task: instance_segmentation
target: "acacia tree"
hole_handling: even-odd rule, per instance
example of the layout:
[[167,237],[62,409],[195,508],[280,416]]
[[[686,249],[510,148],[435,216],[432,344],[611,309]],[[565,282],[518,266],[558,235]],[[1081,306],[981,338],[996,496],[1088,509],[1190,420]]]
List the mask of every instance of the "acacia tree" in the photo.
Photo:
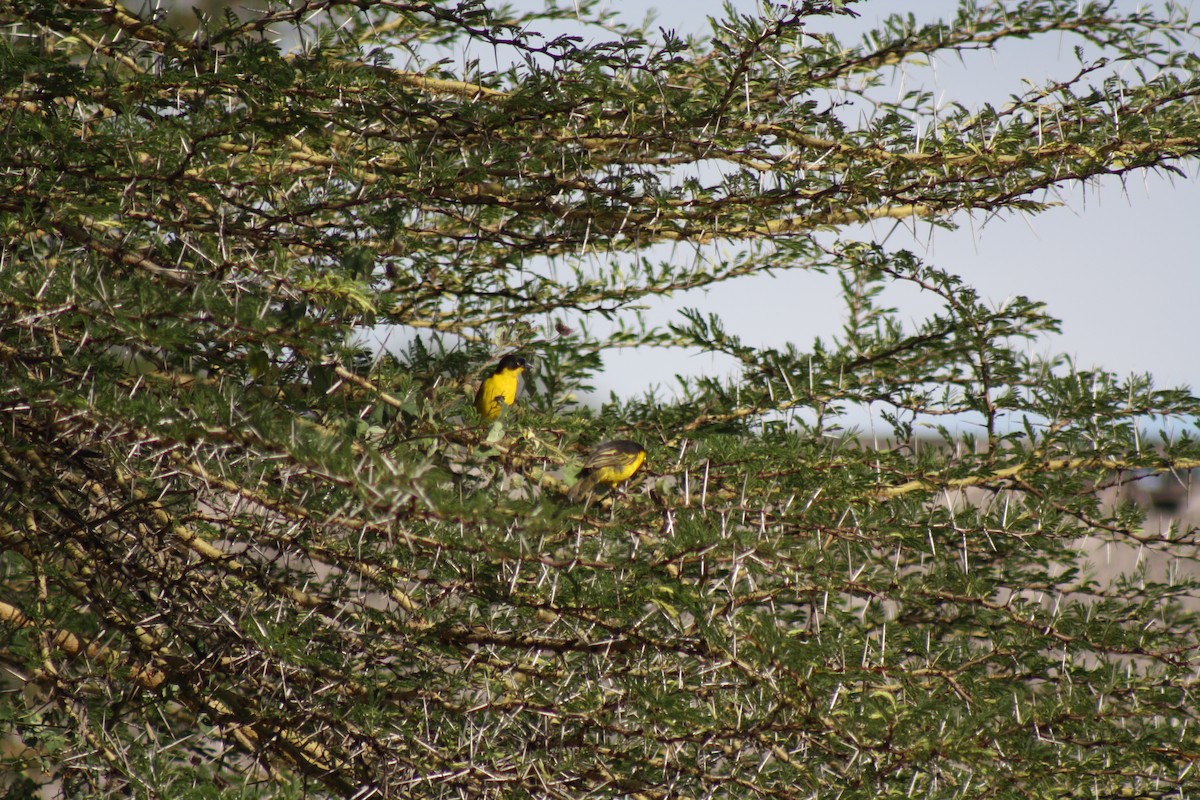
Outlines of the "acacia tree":
[[[1197,557],[1194,530],[1147,531],[1138,508],[1108,497],[1121,480],[1196,466],[1195,439],[1158,433],[1164,419],[1191,424],[1200,406],[1191,394],[1027,354],[1026,342],[1058,326],[1032,299],[991,306],[956,277],[908,253],[856,239],[857,222],[915,217],[950,228],[954,212],[1037,213],[1063,188],[1101,175],[1183,169],[1200,154],[1196,28],[1171,6],[1124,13],[1109,2],[965,3],[951,22],[894,18],[850,43],[822,31],[854,2],[798,1],[728,18],[698,42],[628,26],[587,2],[525,14],[479,2],[313,2],[233,10],[184,34],[152,11],[103,0],[4,2],[0,313],[0,661],[6,666],[0,716],[8,796],[57,791],[73,796],[585,797],[1186,796],[1196,791]],[[641,324],[637,309],[654,298],[768,271],[823,271],[846,297],[845,328],[808,347],[755,348],[696,312],[663,329]],[[1081,46],[1060,79],[1026,89],[1001,107],[936,106],[928,92],[881,92],[900,65],[1035,37],[1069,37]],[[725,354],[740,367],[734,379],[684,379],[679,400],[615,399],[593,412],[577,403],[613,349],[663,347]],[[588,445],[614,435],[646,444],[649,466],[623,496],[564,499]],[[470,395],[487,363],[516,350],[536,361],[524,399],[492,425],[475,416]],[[904,282],[936,295],[941,308],[919,323],[901,324],[879,293]],[[895,439],[868,449],[844,428],[843,414],[866,403],[884,416]],[[1090,565],[1097,548],[1153,553],[1120,574],[1100,576]],[[552,37],[569,20],[586,35]]]

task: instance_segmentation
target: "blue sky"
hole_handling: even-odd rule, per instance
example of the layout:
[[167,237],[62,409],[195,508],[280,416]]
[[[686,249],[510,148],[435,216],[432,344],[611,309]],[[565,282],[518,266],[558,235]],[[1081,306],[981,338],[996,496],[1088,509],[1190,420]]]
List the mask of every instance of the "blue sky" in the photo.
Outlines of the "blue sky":
[[[1098,365],[1120,373],[1151,372],[1160,384],[1200,385],[1200,358],[1196,358],[1196,318],[1200,301],[1200,184],[1193,164],[1188,179],[1158,175],[1137,176],[1123,184],[1115,178],[1090,188],[1076,187],[1065,194],[1066,207],[1031,216],[968,223],[956,231],[934,230],[926,225],[877,225],[874,232],[892,245],[911,248],[940,267],[961,274],[994,303],[1019,293],[1047,302],[1050,313],[1063,320],[1063,335],[1041,345],[1044,350],[1069,353],[1083,366]],[[833,280],[821,276],[793,273],[742,281],[710,295],[679,298],[672,305],[701,305],[725,316],[729,329],[752,341],[774,343],[787,339],[802,345],[838,331],[840,306],[830,302]],[[957,58],[934,64],[933,69],[907,75],[908,86],[920,82],[940,96],[973,105],[986,101],[1000,102],[1022,88],[1022,77],[1037,81],[1072,73],[1074,41],[1054,37],[973,55],[961,64]],[[722,3],[715,0],[615,0],[612,7],[637,20],[653,5],[658,11],[656,24],[684,33],[705,31],[704,14],[722,14]],[[846,41],[888,14],[914,12],[920,20],[952,15],[956,2],[879,0],[855,7],[862,19],[841,25],[838,34]],[[897,297],[897,305],[919,313],[924,305],[917,297]],[[757,2],[735,2],[738,11],[754,12]],[[1120,3],[1121,8],[1133,9],[1136,3]]]
[[[1073,187],[1062,195],[1066,206],[1033,216],[966,220],[958,231],[935,230],[921,223],[878,223],[872,233],[890,246],[911,249],[936,266],[961,275],[993,304],[1019,294],[1047,303],[1048,312],[1063,321],[1063,335],[1033,345],[1034,351],[1068,353],[1081,368],[1102,367],[1121,374],[1150,372],[1159,385],[1200,385],[1200,359],[1196,358],[1195,309],[1200,296],[1200,181],[1193,163],[1186,178],[1149,174]],[[729,331],[751,344],[778,345],[790,341],[806,349],[814,339],[837,336],[842,322],[836,279],[800,271],[727,282],[714,291],[683,293],[646,312],[649,320],[661,324],[678,319],[678,308],[693,307],[722,315]],[[1073,39],[1049,37],[1033,42],[1016,42],[991,51],[936,62],[928,69],[897,73],[897,86],[929,88],[939,100],[961,102],[971,108],[988,101],[998,104],[1024,88],[1022,78],[1040,82],[1074,73]],[[729,374],[731,366],[715,359],[672,352],[640,351],[610,355],[607,375],[599,382],[600,396],[637,394],[647,385],[657,385],[669,396],[675,373]],[[657,10],[655,25],[685,34],[707,33],[706,15],[722,15],[722,0],[612,0],[609,6],[631,21],[640,21],[652,7]],[[887,14],[912,12],[922,21],[951,16],[957,4],[946,0],[876,0],[856,6],[860,20],[840,20],[835,31],[845,41],[855,40]],[[911,320],[922,318],[934,306],[911,291],[886,298]],[[755,13],[758,2],[734,0],[738,12]],[[519,0],[517,8],[541,8],[541,0]],[[1139,4],[1122,0],[1117,7],[1130,11]],[[1195,11],[1198,0],[1181,3]]]

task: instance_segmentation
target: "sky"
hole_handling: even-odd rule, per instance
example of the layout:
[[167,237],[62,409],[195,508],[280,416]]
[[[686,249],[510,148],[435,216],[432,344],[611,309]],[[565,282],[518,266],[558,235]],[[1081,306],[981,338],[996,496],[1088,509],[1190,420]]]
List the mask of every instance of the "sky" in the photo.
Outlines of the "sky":
[[[1122,375],[1151,372],[1159,386],[1200,386],[1200,358],[1196,358],[1196,306],[1200,298],[1200,177],[1192,164],[1186,178],[1149,174],[1067,190],[1064,206],[1033,216],[969,220],[957,231],[936,230],[922,223],[877,223],[872,233],[891,247],[910,249],[937,267],[959,274],[993,304],[1021,294],[1046,303],[1048,312],[1062,321],[1062,335],[1031,345],[1035,353],[1066,353],[1082,368],[1100,367]],[[646,313],[655,324],[678,320],[678,309],[688,307],[719,314],[729,330],[749,344],[777,346],[789,341],[806,350],[814,339],[838,336],[842,321],[836,278],[801,272],[739,279],[716,290],[682,293]],[[1022,78],[1040,81],[1073,73],[1073,40],[1050,37],[1031,43],[1016,43],[993,51],[935,62],[929,70],[904,75],[906,90],[922,84],[940,100],[961,102],[970,107],[989,101],[999,104],[1023,87]],[[705,356],[691,356],[675,351],[636,351],[608,355],[606,375],[597,383],[601,394],[635,395],[646,386],[660,386],[660,398],[674,394],[674,373],[732,375],[730,364]],[[641,21],[653,7],[656,25],[685,34],[707,32],[706,15],[722,15],[722,0],[611,0],[611,7],[631,22]],[[843,41],[852,41],[890,13],[913,13],[922,21],[951,16],[957,4],[949,0],[878,0],[855,6],[860,20],[844,20],[836,31]],[[935,306],[910,292],[884,297],[915,323]],[[756,13],[758,2],[734,0],[740,13]],[[517,8],[540,8],[540,0],[513,2]],[[1138,4],[1119,0],[1118,7],[1129,11]],[[1196,13],[1200,0],[1182,3]]]

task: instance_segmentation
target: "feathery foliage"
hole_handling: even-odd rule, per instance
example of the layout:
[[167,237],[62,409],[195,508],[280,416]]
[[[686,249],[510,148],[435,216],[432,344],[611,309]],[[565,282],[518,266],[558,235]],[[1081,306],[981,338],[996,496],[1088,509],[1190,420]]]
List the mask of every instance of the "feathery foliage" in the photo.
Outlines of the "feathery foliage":
[[[727,17],[702,41],[631,27],[587,0],[526,14],[477,0],[274,3],[181,22],[116,0],[9,0],[0,6],[0,178],[0,729],[7,796],[174,797],[1172,797],[1196,793],[1199,558],[1193,529],[1154,530],[1117,489],[1136,476],[1183,474],[1200,463],[1192,428],[1200,403],[1189,393],[1030,355],[1026,345],[1059,323],[1033,298],[992,306],[952,273],[860,237],[861,221],[918,218],[953,227],[956,212],[1037,213],[1062,189],[1098,176],[1190,167],[1200,154],[1198,31],[1180,9],[1059,0],[963,4],[945,23],[898,16],[850,43],[826,32],[831,17],[856,15],[852,0],[797,0]],[[756,347],[697,311],[664,328],[644,325],[638,310],[667,295],[785,269],[822,271],[841,284],[846,327],[808,346]],[[1043,36],[1079,44],[1061,79],[1026,88],[1000,107],[936,106],[928,92],[888,90],[898,66]],[[739,366],[735,379],[684,379],[679,399],[617,398],[594,413],[577,403],[614,350],[665,347],[727,355]],[[564,496],[589,446],[605,438],[634,438],[650,451],[646,468],[623,493],[573,505]],[[476,418],[470,400],[482,370],[509,351],[534,360],[526,396],[491,426]],[[940,302],[928,319],[904,325],[881,294],[894,284],[918,286]],[[866,404],[893,426],[894,440],[875,448],[846,429],[845,414]]]

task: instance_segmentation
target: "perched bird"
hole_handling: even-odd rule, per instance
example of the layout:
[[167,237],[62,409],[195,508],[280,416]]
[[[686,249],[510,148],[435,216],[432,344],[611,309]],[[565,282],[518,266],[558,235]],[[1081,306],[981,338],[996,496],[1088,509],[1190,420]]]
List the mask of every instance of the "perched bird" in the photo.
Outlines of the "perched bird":
[[523,357],[510,354],[502,358],[494,369],[482,382],[476,395],[475,404],[481,416],[486,420],[494,420],[498,418],[504,406],[510,406],[514,404],[517,396],[520,377],[524,369],[528,367],[528,361]]
[[645,449],[638,443],[628,440],[612,440],[601,443],[593,449],[584,463],[578,482],[569,490],[568,499],[576,501],[593,491],[598,484],[603,484],[611,488],[631,478],[643,464],[646,454]]

